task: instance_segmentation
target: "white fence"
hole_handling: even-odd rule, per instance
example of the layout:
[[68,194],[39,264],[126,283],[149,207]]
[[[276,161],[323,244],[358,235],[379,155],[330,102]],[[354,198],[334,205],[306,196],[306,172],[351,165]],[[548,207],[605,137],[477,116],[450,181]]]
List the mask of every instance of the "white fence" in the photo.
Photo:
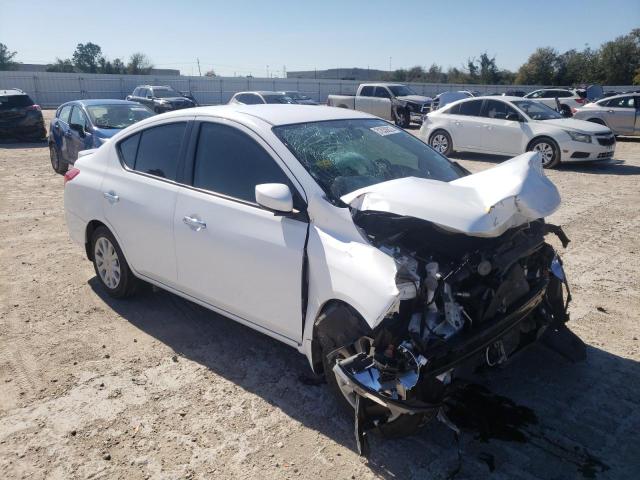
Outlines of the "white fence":
[[[28,93],[36,103],[48,108],[56,107],[65,102],[78,99],[102,98],[123,99],[138,85],[169,85],[180,91],[191,92],[199,103],[203,105],[227,103],[235,92],[247,90],[268,90],[273,91],[294,90],[305,94],[317,101],[324,103],[328,94],[338,94],[353,95],[361,81],[282,78],[206,77],[178,76],[88,74],[40,72],[0,71],[0,89],[19,88]],[[485,93],[503,92],[512,89],[531,91],[542,87],[531,85],[527,86],[462,84],[433,84],[411,83],[411,87],[419,94],[433,96],[445,91],[468,90],[476,90]],[[605,90],[625,91],[633,88],[629,86],[607,86]]]

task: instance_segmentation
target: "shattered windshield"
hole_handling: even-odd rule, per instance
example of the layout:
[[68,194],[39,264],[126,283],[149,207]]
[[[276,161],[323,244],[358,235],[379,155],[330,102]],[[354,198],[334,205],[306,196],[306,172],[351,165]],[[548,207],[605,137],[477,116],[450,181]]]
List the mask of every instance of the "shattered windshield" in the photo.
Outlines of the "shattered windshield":
[[110,105],[91,105],[86,107],[91,119],[92,124],[98,128],[113,129],[122,129],[139,121],[154,115],[154,113],[146,107],[141,105],[112,104]]
[[521,101],[513,101],[512,103],[526,113],[532,120],[541,120],[560,119],[564,117],[556,111],[542,103],[528,100],[523,100]]
[[331,200],[337,203],[341,196],[364,187],[391,180],[407,177],[415,177],[438,180],[447,182],[459,178],[465,174],[462,170],[412,135],[384,121],[375,119],[355,119],[326,121],[280,126],[273,129],[275,133],[320,185]]

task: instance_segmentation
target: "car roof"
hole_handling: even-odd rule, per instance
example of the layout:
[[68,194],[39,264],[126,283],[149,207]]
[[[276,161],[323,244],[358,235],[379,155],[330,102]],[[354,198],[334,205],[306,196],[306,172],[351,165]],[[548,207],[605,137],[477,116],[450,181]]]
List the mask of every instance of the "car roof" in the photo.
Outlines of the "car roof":
[[0,91],[0,95],[4,96],[13,95],[27,95],[25,92],[19,89],[15,88],[11,89],[1,89]]
[[358,119],[377,119],[378,117],[362,112],[348,109],[323,106],[291,104],[261,104],[253,105],[229,104],[214,106],[198,107],[186,110],[178,110],[163,114],[163,116],[179,116],[188,111],[198,115],[207,115],[219,117],[251,120],[257,118],[274,126],[301,123],[335,120]]
[[67,104],[77,104],[85,106],[108,105],[120,104],[125,105],[135,105],[140,106],[141,104],[136,102],[124,100],[110,99],[85,99],[83,100],[76,100],[64,103]]

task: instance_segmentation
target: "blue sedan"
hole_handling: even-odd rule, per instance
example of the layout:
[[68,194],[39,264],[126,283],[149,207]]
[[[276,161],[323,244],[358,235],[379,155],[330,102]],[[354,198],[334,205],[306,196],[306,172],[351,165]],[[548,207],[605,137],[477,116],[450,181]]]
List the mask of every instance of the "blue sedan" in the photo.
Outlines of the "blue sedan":
[[65,103],[58,108],[55,115],[50,124],[48,140],[52,167],[57,173],[64,174],[67,170],[69,164],[73,164],[77,158],[79,151],[88,149],[97,148],[119,131],[141,120],[151,116],[155,113],[139,103],[120,100],[78,100]]

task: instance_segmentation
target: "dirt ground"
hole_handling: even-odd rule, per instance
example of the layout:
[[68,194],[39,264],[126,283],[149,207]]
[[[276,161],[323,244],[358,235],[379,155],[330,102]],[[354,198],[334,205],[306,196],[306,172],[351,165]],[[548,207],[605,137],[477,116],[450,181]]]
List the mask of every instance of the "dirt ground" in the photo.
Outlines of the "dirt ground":
[[[485,374],[477,381],[535,414],[522,433],[487,439],[471,432],[464,433],[458,446],[450,429],[438,422],[430,424],[414,437],[388,441],[372,433],[370,458],[360,458],[355,451],[352,419],[342,416],[325,385],[306,385],[298,377],[309,372],[305,357],[286,346],[164,291],[149,291],[125,302],[104,296],[82,251],[70,242],[63,220],[63,179],[52,171],[46,145],[1,144],[0,154],[0,479],[73,479],[77,478],[162,479],[204,478],[423,479],[557,479],[588,478],[635,479],[640,475],[640,140],[619,140],[615,164],[567,166],[548,173],[563,195],[563,206],[550,220],[563,226],[572,241],[563,255],[572,287],[571,327],[588,345],[587,362],[574,364],[541,347],[532,348],[501,369]],[[457,156],[463,166],[475,171],[491,167],[502,159],[479,155]]]

